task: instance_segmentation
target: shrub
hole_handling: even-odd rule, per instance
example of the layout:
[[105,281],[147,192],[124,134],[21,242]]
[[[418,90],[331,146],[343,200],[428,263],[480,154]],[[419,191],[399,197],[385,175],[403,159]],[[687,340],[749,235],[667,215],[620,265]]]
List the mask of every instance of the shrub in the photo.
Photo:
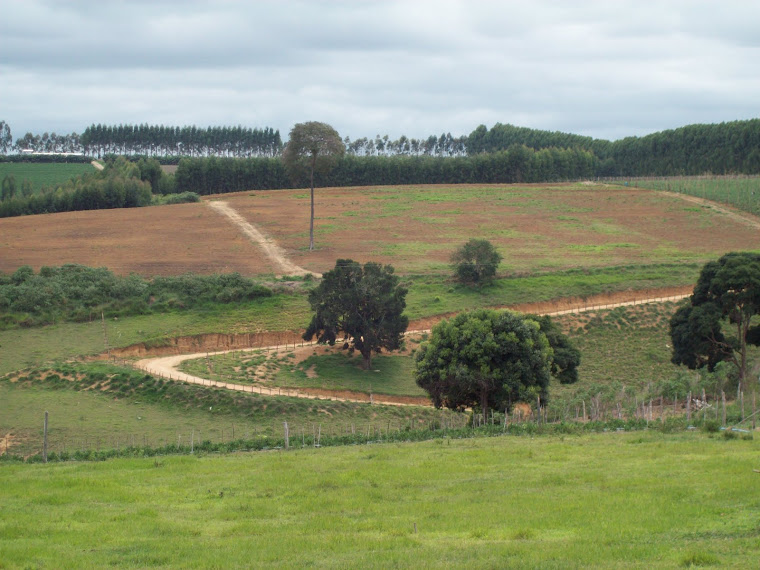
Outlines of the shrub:
[[455,278],[462,283],[473,285],[481,285],[490,281],[495,277],[497,268],[503,258],[489,241],[482,239],[472,239],[454,252],[451,258]]
[[183,192],[179,194],[171,194],[165,198],[164,203],[168,205],[174,204],[200,202],[200,197],[197,193],[193,192]]

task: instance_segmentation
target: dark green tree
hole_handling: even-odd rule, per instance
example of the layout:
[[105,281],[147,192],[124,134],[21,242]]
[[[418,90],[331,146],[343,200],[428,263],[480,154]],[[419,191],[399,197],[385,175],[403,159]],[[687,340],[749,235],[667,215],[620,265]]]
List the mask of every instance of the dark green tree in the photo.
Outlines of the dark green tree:
[[10,127],[4,120],[0,120],[0,153],[5,154],[12,150],[13,144],[13,140],[11,131]]
[[401,348],[409,319],[403,314],[407,289],[401,286],[392,266],[368,262],[362,267],[359,263],[349,259],[338,259],[334,269],[325,273],[320,284],[309,295],[309,302],[315,314],[303,336],[304,340],[311,340],[316,334],[317,342],[333,345],[341,334],[352,350],[357,349],[363,356],[363,368],[370,369],[372,352],[380,353],[383,348],[390,351]]
[[329,172],[334,166],[338,158],[345,154],[345,145],[335,129],[324,123],[312,121],[295,125],[290,132],[290,137],[282,155],[282,159],[289,176],[294,180],[302,180],[304,176],[308,176],[311,192],[310,235],[310,251],[314,249],[314,175]]
[[539,323],[541,332],[545,334],[553,351],[553,356],[551,366],[551,375],[563,384],[572,384],[578,382],[578,373],[577,369],[581,361],[581,355],[579,350],[573,346],[568,337],[560,331],[548,315],[539,316],[537,315],[529,315],[526,317],[532,319]]
[[567,381],[574,381],[578,378],[575,371],[580,359],[576,350],[570,358],[555,363],[550,337],[564,346],[565,356],[569,356],[572,348],[566,338],[554,328],[550,321],[544,321],[544,327],[549,333],[549,338],[542,330],[541,324],[532,317],[508,311],[497,311],[482,309],[444,320],[433,328],[430,341],[423,344],[417,352],[415,375],[417,384],[428,392],[435,406],[461,410],[470,406],[479,407],[485,421],[489,408],[508,410],[517,401],[533,401],[538,395],[545,402],[548,398],[548,386],[553,373]]
[[15,196],[17,188],[15,177],[11,174],[7,174],[2,181],[0,198],[2,201],[11,199]]
[[464,284],[481,285],[487,283],[495,277],[497,269],[502,257],[491,243],[484,239],[471,239],[452,254],[451,261],[456,279]]
[[670,320],[670,333],[673,346],[672,363],[683,364],[692,369],[706,367],[712,372],[719,361],[727,361],[735,366],[739,382],[743,384],[747,376],[747,348],[749,344],[760,345],[760,325],[756,317],[760,312],[760,253],[733,252],[725,255],[717,261],[707,263],[703,268],[688,305],[679,308]]

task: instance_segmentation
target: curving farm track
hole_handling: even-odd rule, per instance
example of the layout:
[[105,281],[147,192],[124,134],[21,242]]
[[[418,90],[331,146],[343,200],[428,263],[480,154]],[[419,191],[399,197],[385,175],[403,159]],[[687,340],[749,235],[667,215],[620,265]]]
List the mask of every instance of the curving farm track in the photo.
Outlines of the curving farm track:
[[[200,352],[142,359],[134,363],[135,367],[151,374],[167,379],[212,387],[273,396],[286,396],[311,399],[325,399],[339,401],[403,406],[416,405],[431,406],[430,401],[426,398],[407,397],[384,395],[369,395],[361,392],[337,391],[303,388],[276,388],[260,385],[249,385],[230,383],[211,380],[181,372],[177,368],[183,361],[232,352],[238,352],[282,349],[284,346],[272,346],[207,352]],[[539,313],[551,316],[650,303],[681,300],[689,295],[680,294],[671,296],[647,298],[608,304],[592,304],[582,308],[573,308]],[[293,347],[294,351],[302,350],[311,351],[314,343],[304,343],[301,347]],[[407,335],[421,334],[430,331],[430,328],[407,331]]]

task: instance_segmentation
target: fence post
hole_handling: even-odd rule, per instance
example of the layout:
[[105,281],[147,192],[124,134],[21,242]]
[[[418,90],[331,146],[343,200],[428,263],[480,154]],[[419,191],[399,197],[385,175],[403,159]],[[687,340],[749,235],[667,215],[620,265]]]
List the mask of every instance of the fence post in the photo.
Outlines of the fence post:
[[[44,417],[44,421],[43,450],[43,463],[47,463],[48,438],[48,413],[49,412],[45,411]],[[7,448],[7,440],[6,442],[6,450]]]
[[288,425],[287,421],[284,422],[284,432],[285,450],[289,449],[289,432]]
[[722,426],[725,427],[726,423],[726,403],[725,392],[721,390],[722,410]]

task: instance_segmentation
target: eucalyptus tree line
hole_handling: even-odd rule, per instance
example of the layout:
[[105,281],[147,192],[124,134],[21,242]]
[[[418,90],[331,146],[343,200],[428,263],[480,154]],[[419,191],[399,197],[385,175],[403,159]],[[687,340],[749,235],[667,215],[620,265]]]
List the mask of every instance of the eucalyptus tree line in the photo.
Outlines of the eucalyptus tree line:
[[279,131],[268,127],[261,129],[238,126],[233,127],[223,126],[200,128],[194,125],[181,127],[158,125],[98,125],[87,127],[80,137],[85,154],[101,156],[107,154],[162,156],[210,156],[243,158],[254,157],[270,157],[278,155],[283,147]]

